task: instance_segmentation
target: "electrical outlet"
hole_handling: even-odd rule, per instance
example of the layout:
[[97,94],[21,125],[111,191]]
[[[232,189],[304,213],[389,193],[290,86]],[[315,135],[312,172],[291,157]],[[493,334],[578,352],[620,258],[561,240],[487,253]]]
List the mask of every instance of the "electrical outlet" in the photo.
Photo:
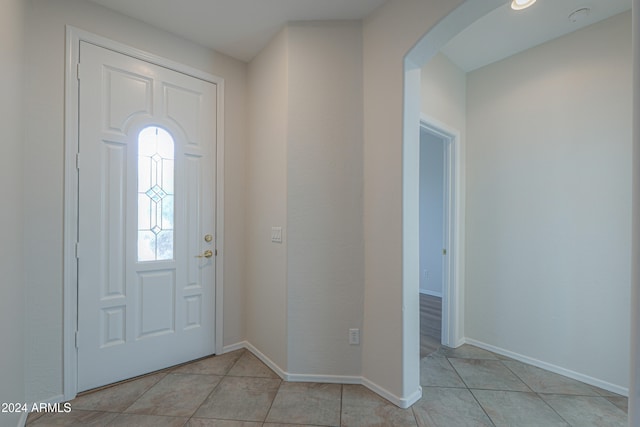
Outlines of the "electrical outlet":
[[349,344],[352,345],[359,345],[360,343],[360,330],[356,328],[352,328],[354,329],[349,329]]

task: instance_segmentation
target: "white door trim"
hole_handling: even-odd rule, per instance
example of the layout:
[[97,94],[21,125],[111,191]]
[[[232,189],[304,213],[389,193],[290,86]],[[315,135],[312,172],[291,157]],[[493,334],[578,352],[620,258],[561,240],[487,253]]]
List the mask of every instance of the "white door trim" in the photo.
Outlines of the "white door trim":
[[420,128],[440,138],[445,142],[444,159],[444,200],[443,246],[447,251],[447,255],[444,259],[443,271],[442,320],[442,344],[451,347],[457,347],[462,344],[464,335],[462,330],[464,306],[463,293],[463,264],[462,256],[464,252],[463,231],[464,224],[461,206],[464,194],[462,173],[464,169],[460,140],[460,132],[446,125],[431,117],[421,114],[420,121]]
[[223,352],[223,282],[224,230],[224,80],[213,75],[73,27],[67,25],[66,30],[65,76],[64,171],[63,291],[63,391],[65,400],[72,400],[77,395],[77,352],[75,342],[75,335],[77,328],[77,264],[76,251],[78,215],[78,172],[77,168],[78,136],[78,67],[80,42],[84,41],[157,65],[213,83],[217,85],[217,113],[216,176],[216,248],[218,252],[216,259],[215,308],[215,351],[219,354]]

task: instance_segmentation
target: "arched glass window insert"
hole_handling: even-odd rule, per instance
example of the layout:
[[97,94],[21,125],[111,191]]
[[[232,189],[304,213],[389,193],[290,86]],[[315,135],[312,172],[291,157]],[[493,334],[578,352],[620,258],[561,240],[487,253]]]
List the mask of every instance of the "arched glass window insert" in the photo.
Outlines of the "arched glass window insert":
[[173,259],[174,247],[174,161],[175,157],[174,140],[166,130],[155,126],[150,126],[143,129],[138,136],[138,261],[156,261]]

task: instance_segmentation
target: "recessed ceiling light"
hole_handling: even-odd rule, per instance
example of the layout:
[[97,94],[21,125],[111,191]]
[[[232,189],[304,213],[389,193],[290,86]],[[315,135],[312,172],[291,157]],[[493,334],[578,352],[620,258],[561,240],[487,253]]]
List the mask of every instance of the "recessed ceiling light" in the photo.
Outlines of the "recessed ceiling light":
[[536,2],[536,0],[513,0],[511,4],[511,8],[514,10],[520,10],[528,8]]

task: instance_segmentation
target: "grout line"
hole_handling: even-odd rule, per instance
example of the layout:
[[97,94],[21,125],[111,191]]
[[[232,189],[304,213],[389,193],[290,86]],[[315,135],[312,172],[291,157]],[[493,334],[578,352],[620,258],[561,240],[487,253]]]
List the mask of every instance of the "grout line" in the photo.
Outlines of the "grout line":
[[544,399],[543,400],[542,396],[537,393],[536,392],[536,396],[555,413],[559,416],[560,419],[564,421],[569,425],[571,425],[572,424],[567,420],[557,411]]
[[429,385],[421,385],[422,388],[431,388],[442,389],[461,390],[468,389],[468,387],[464,386],[459,387],[451,386],[430,385]]
[[263,424],[267,422],[266,421],[273,407],[273,405],[277,397],[284,382],[284,381],[281,380],[277,390],[269,406],[269,408],[266,412],[266,414],[263,420],[262,421]]
[[416,404],[415,404],[413,405],[412,405],[410,409],[411,409],[413,416],[413,417],[416,427],[418,427],[418,421],[415,409]]
[[[450,364],[454,371],[458,376],[466,387],[467,390],[477,404],[483,412],[491,424],[495,427],[495,424],[493,420],[482,405],[478,400],[476,396],[473,393],[466,382],[450,361],[449,357],[445,356],[446,360]],[[473,360],[479,360],[477,359],[470,359]]]
[[510,372],[519,380],[525,385],[530,392],[535,393],[535,391],[530,387],[528,383],[515,372],[508,367],[504,362],[505,361],[500,360],[500,364]]
[[449,359],[449,357],[445,356],[445,358],[455,373],[462,382],[467,389],[469,389],[469,387],[465,380],[464,380],[460,374],[456,369]]
[[246,354],[246,350],[244,349],[243,349],[244,351],[240,353],[239,357],[234,361],[234,362],[224,374],[224,376],[227,376],[231,371],[239,362],[242,357]]
[[220,379],[210,392],[198,406],[191,415],[188,420],[187,423],[191,420],[198,411],[204,405],[217,389],[225,378],[225,374],[221,376],[217,376],[221,378]]
[[468,389],[469,394],[470,393],[474,400],[478,405],[486,416],[487,418],[492,424],[495,427],[495,423],[483,406],[479,401],[471,389]]

